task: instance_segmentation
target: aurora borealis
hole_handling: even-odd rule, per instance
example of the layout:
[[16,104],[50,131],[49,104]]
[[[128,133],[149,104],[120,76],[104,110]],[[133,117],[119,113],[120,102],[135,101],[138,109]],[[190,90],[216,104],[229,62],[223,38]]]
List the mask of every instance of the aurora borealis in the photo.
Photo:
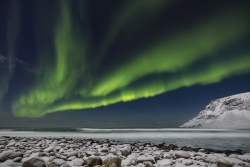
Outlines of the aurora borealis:
[[153,98],[157,95],[196,85],[206,86],[210,84],[222,82],[227,79],[239,74],[246,75],[250,74],[250,14],[248,1],[217,1],[201,2],[197,0],[190,2],[182,0],[173,1],[159,0],[155,1],[147,0],[124,0],[120,1],[110,0],[105,1],[99,0],[88,1],[72,0],[25,0],[21,1],[15,0],[0,0],[1,13],[0,66],[0,107],[11,112],[16,117],[41,117],[54,112],[77,110],[83,112],[87,109],[100,107],[123,102],[129,102],[143,98]]

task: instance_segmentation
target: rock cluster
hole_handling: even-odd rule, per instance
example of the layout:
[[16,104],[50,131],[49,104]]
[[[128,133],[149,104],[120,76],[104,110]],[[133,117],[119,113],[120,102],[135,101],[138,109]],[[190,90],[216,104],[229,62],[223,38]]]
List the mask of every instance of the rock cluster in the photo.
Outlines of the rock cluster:
[[0,167],[95,167],[123,167],[127,166],[134,167],[134,166],[141,167],[186,167],[184,166],[194,167],[201,166],[206,167],[211,166],[216,167],[228,167],[239,166],[250,167],[250,154],[248,153],[243,154],[241,150],[232,151],[228,150],[224,151],[218,151],[210,149],[206,149],[186,147],[179,148],[173,144],[167,145],[165,143],[154,145],[149,143],[139,144],[141,143],[125,144],[120,144],[109,140],[97,141],[90,139],[57,138],[34,138],[16,137],[2,136],[0,139]]

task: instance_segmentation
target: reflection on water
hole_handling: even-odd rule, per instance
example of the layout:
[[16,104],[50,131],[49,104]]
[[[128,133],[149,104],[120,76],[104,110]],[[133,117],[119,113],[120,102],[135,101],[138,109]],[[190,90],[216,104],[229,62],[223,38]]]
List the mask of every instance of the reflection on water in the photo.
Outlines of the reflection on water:
[[8,135],[9,136],[41,137],[60,137],[87,138],[100,139],[98,140],[109,139],[118,140],[121,142],[138,142],[142,143],[147,142],[155,143],[155,144],[164,142],[168,144],[172,143],[177,145],[180,147],[185,145],[186,146],[217,149],[220,150],[232,150],[241,149],[244,151],[250,152],[250,130],[236,130],[214,129],[150,129],[99,129],[81,128],[76,129],[30,129],[16,130],[18,129],[8,130],[4,129],[0,131],[0,136]]

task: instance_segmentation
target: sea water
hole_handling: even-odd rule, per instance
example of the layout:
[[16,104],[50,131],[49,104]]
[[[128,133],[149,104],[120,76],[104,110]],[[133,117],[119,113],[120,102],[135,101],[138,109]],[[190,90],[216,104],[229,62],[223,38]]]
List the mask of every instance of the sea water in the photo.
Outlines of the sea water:
[[150,143],[157,144],[165,142],[167,146],[169,143],[177,145],[179,147],[185,146],[189,146],[195,148],[208,148],[220,150],[234,150],[241,149],[246,152],[250,152],[250,130],[239,130],[217,129],[180,129],[182,128],[171,129],[167,128],[163,129],[103,129],[81,128],[75,129],[8,129],[4,129],[0,130],[0,136],[9,136],[32,137],[61,137],[84,138],[90,138],[100,140],[104,140],[108,139],[117,141],[121,143]]

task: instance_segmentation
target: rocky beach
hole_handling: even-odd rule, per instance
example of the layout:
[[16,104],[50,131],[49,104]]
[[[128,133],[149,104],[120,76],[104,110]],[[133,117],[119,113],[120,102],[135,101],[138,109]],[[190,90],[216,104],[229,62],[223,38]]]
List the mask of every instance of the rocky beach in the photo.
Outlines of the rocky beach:
[[133,166],[142,167],[158,167],[162,166],[169,167],[183,167],[187,166],[192,167],[196,167],[200,166],[207,167],[211,166],[216,167],[237,167],[239,166],[250,167],[250,154],[241,150],[217,150],[206,148],[194,148],[186,146],[180,147],[170,143],[153,144],[149,143],[120,143],[119,141],[111,140],[97,140],[81,138],[70,138],[62,137],[58,138],[50,137],[20,137],[0,136],[0,166],[5,167],[84,167],[92,167],[96,166],[103,167],[123,167],[128,166],[135,167]]

